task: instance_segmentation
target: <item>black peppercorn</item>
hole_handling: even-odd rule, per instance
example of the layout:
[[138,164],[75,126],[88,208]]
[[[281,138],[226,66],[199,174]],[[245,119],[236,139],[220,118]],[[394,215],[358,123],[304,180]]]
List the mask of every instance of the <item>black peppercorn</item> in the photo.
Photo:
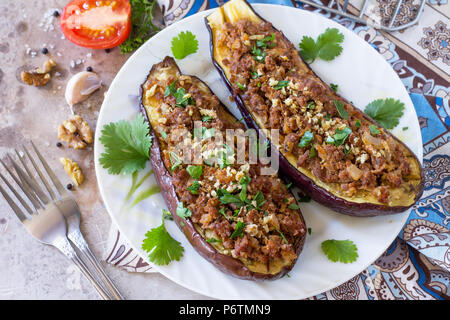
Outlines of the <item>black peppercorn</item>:
[[58,148],[62,147],[62,143],[61,142],[57,142],[56,145]]
[[73,186],[70,182],[69,185],[68,183],[66,187],[69,191],[70,190],[74,187]]
[[53,16],[55,17],[58,17],[60,14],[58,10],[56,10],[53,12]]
[[41,51],[43,54],[47,54],[48,53],[48,49],[44,47],[44,49],[43,47]]
[[90,66],[89,65],[86,69],[86,71],[91,72],[93,71],[93,68]]

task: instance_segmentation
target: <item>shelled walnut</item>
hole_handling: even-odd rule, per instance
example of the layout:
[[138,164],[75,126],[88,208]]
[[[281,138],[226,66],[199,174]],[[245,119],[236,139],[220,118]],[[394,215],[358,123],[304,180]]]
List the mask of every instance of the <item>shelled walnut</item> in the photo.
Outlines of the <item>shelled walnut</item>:
[[31,71],[22,71],[21,74],[21,78],[23,82],[29,85],[40,86],[42,86],[46,84],[50,81],[51,77],[50,72],[52,68],[57,65],[53,59],[49,59],[43,64],[42,68],[38,67]]
[[67,142],[69,147],[76,149],[83,149],[89,144],[93,142],[93,133],[87,122],[79,115],[74,115],[69,119],[63,122],[58,128],[58,139]]
[[74,161],[70,159],[66,158],[60,158],[60,162],[64,165],[64,169],[76,186],[78,186],[84,181],[84,177],[82,172],[78,164]]

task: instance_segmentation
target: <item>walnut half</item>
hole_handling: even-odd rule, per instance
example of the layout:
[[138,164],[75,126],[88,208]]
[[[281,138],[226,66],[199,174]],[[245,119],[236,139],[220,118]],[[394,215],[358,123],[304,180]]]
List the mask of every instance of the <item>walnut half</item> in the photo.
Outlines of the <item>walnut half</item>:
[[76,115],[65,121],[58,128],[58,139],[67,142],[69,147],[76,149],[84,149],[88,143],[89,144],[93,142],[93,133],[87,122],[79,115]]
[[84,177],[82,172],[78,164],[74,161],[70,159],[66,158],[60,158],[60,162],[64,165],[64,169],[76,186],[78,186],[84,181]]
[[21,74],[21,78],[23,82],[29,85],[39,86],[43,86],[49,82],[51,78],[50,73],[51,69],[56,65],[55,61],[51,59],[49,59],[44,63],[42,68],[35,68],[34,70],[30,71],[22,71]]

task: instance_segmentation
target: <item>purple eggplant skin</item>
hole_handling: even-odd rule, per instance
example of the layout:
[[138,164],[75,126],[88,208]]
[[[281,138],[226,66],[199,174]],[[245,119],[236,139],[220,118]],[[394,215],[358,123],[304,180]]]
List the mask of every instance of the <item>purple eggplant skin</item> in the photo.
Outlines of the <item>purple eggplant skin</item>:
[[[150,135],[153,141],[150,151],[150,160],[155,177],[157,182],[160,187],[162,195],[174,221],[187,238],[196,251],[204,258],[211,263],[218,269],[225,273],[237,278],[245,280],[275,280],[280,278],[287,274],[297,262],[295,260],[291,265],[284,268],[278,273],[274,274],[267,274],[254,272],[250,270],[239,260],[219,252],[210,244],[204,238],[196,229],[190,218],[184,219],[178,216],[176,212],[179,200],[172,182],[172,176],[165,166],[161,155],[160,144],[157,135],[153,129],[146,109],[144,105],[143,97],[145,93],[144,86],[147,80],[158,68],[165,67],[175,67],[181,75],[181,73],[174,59],[170,57],[166,56],[163,61],[157,64],[153,65],[146,79],[140,88],[140,111],[144,118],[148,122],[150,129]],[[304,237],[298,239],[296,245],[296,253],[298,258],[302,250],[306,237],[306,232]],[[237,120],[222,103],[223,109],[230,118]],[[306,229],[306,224],[304,219],[300,210],[298,210],[299,215]],[[195,76],[190,76],[194,79],[206,85],[205,83]],[[208,88],[213,95],[213,93],[209,87]]]
[[[282,176],[285,176],[305,194],[315,201],[339,213],[351,216],[360,217],[366,217],[381,216],[404,212],[420,199],[424,190],[424,175],[422,167],[416,156],[420,171],[421,183],[416,187],[415,194],[414,203],[409,206],[390,206],[367,202],[352,202],[342,198],[319,186],[311,179],[302,173],[288,161],[286,157],[275,147],[270,149],[275,150],[279,157],[279,166]],[[225,72],[214,57],[214,37],[212,27],[209,25],[208,16],[204,18],[205,24],[210,36],[210,52],[212,61],[222,80],[232,96],[245,121],[246,125],[250,128],[257,130],[261,129],[251,113],[246,107],[242,97],[232,89],[232,85],[226,76]],[[245,3],[255,15],[263,21],[267,21],[257,13],[246,0],[239,0]],[[388,131],[386,133],[402,144],[413,156],[414,154],[406,145]],[[383,127],[364,113],[364,118],[379,127]],[[338,95],[337,96],[342,102],[349,103],[347,100]],[[309,67],[300,54],[298,54],[301,60]],[[290,42],[286,37],[282,34],[285,41]],[[310,68],[314,75],[319,79],[316,73]],[[275,30],[279,31],[274,27]]]

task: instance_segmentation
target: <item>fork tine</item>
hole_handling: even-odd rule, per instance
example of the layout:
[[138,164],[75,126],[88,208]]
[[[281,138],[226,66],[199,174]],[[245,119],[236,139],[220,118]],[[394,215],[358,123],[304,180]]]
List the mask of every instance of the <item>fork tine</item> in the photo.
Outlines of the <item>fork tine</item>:
[[0,173],[0,176],[1,178],[5,183],[11,191],[19,201],[29,214],[33,214],[33,212],[26,202],[20,195],[10,184],[4,176]]
[[34,144],[32,140],[30,140],[31,144],[39,159],[40,159],[41,163],[52,181],[59,193],[62,195],[67,192],[65,188],[63,186],[60,181],[56,176],[38,150]]
[[31,177],[26,174],[18,165],[12,158],[8,153],[7,156],[10,160],[14,167],[14,168],[21,179],[25,181],[32,191],[37,195],[40,200],[44,205],[48,203],[49,203],[49,199],[42,190],[40,186],[38,185],[36,180],[31,175]]
[[30,177],[33,177],[33,175],[29,170],[24,161],[23,156],[23,155],[21,156],[15,148],[14,150],[19,160],[25,169],[25,170]]
[[17,184],[32,203],[35,209],[37,210],[41,208],[43,208],[42,207],[39,201],[36,196],[31,190],[27,187],[26,183],[21,183],[15,174],[8,168],[1,158],[0,161],[4,167]]
[[46,179],[39,168],[34,160],[31,156],[27,149],[23,145],[23,151],[24,149],[25,153],[35,169],[39,176],[42,182],[50,195],[50,196],[54,201],[56,199],[55,195],[51,188]]
[[0,186],[0,192],[6,200],[21,222],[25,221],[27,219],[25,215],[22,211],[14,202],[4,189]]

